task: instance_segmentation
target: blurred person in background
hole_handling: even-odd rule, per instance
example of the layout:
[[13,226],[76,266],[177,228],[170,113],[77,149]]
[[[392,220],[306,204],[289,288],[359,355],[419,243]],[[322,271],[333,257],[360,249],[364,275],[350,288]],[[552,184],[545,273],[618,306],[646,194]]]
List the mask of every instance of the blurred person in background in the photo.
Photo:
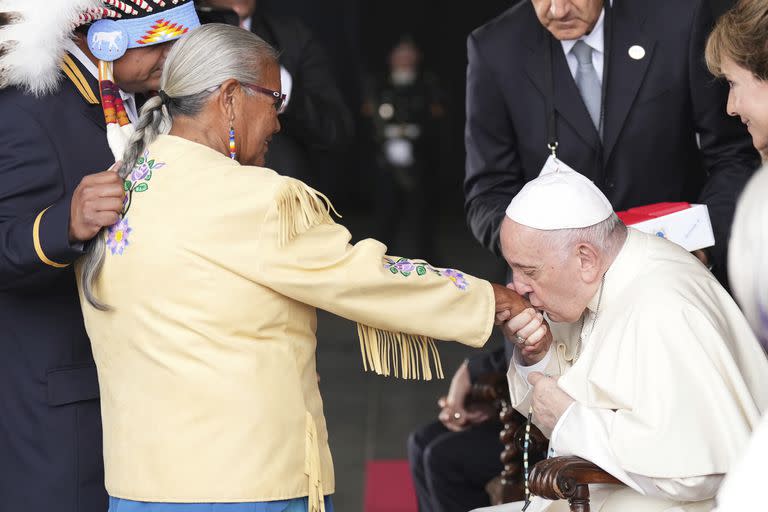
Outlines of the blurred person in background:
[[[764,161],[768,155],[768,47],[768,2],[764,0],[740,0],[735,7],[719,19],[708,40],[706,50],[707,65],[712,73],[726,79],[729,85],[727,113],[740,119],[746,126]],[[768,169],[764,166],[751,180],[738,202],[730,242],[729,276],[734,295],[762,344],[764,349],[768,350],[768,243]],[[754,493],[764,482],[764,461],[768,451],[768,416],[764,416],[760,426],[756,430],[742,460],[727,476],[717,497],[717,512],[727,512],[746,510],[754,506]]]
[[351,143],[354,128],[351,114],[344,100],[324,50],[308,29],[298,18],[279,17],[266,14],[260,7],[257,0],[204,0],[197,3],[219,9],[229,9],[237,13],[240,27],[250,31],[263,39],[278,50],[282,85],[287,99],[279,120],[283,129],[272,137],[266,165],[286,175],[314,183],[323,180],[317,175],[338,158],[340,152]]
[[438,195],[435,191],[434,182],[440,168],[440,149],[445,137],[445,107],[437,76],[422,67],[422,53],[411,37],[403,36],[389,53],[387,71],[379,76],[373,77],[368,81],[363,113],[370,121],[376,166],[376,177],[374,186],[375,236],[398,251],[419,253],[430,262],[435,258],[435,222]]

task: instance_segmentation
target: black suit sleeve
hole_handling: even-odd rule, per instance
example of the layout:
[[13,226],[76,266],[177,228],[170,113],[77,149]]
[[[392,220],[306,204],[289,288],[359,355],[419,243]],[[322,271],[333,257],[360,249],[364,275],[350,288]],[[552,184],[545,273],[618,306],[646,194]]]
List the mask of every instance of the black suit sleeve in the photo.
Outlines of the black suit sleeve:
[[280,119],[285,126],[286,132],[298,139],[308,148],[323,150],[337,151],[348,145],[353,133],[352,117],[346,105],[331,73],[331,68],[324,51],[308,30],[297,22],[293,27],[294,44],[300,44],[297,63],[285,67],[292,76],[292,89],[288,107]]
[[2,105],[0,120],[0,288],[5,290],[25,286],[32,280],[39,282],[49,276],[53,276],[83,253],[69,244],[69,225],[71,196],[65,195],[58,157],[43,128],[31,114],[18,107],[6,103]]
[[470,378],[471,383],[475,383],[480,376],[489,373],[506,373],[513,354],[513,349],[511,343],[505,341],[502,346],[492,351],[488,351],[473,355],[467,361]]
[[524,177],[512,123],[505,108],[505,103],[499,85],[484,59],[474,34],[468,37],[468,55],[465,140],[466,152],[466,172],[464,185],[466,214],[469,226],[477,240],[496,255],[500,255],[499,232],[506,208],[511,200],[524,185]]
[[727,89],[722,80],[717,80],[708,72],[704,59],[704,49],[707,37],[714,23],[709,1],[701,1],[695,17],[689,51],[690,89],[696,130],[699,134],[704,167],[707,172],[707,180],[698,200],[708,205],[716,242],[711,251],[712,261],[722,274],[725,270],[726,251],[737,198],[747,181],[759,165],[759,156],[752,146],[751,139],[738,119],[729,117],[726,111]]

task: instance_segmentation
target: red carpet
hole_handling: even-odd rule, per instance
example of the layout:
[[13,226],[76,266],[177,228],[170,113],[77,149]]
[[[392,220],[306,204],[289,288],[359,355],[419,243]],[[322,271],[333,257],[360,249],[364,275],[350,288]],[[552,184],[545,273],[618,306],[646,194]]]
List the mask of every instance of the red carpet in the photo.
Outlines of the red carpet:
[[364,512],[417,512],[417,502],[407,460],[376,460],[367,462],[365,481]]

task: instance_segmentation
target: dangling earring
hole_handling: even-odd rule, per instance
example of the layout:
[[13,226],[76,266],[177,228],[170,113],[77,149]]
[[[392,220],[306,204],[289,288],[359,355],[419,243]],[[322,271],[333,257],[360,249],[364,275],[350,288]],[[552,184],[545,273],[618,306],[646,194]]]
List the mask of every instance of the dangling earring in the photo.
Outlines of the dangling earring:
[[229,145],[230,155],[231,159],[235,160],[237,155],[236,154],[235,133],[234,128],[231,124],[229,134]]

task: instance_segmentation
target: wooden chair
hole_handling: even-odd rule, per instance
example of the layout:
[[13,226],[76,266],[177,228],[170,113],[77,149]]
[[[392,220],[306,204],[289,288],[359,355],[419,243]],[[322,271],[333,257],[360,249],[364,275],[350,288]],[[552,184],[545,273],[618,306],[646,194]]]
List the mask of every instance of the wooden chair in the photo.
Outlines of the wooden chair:
[[577,457],[570,456],[566,457],[556,457],[542,461],[536,464],[529,477],[529,484],[531,493],[551,500],[562,499],[568,500],[571,512],[590,512],[589,484],[622,484],[619,480],[604,471],[598,466],[584,459]]
[[[589,484],[620,484],[621,482],[594,464],[579,457],[558,457],[547,459],[548,439],[535,427],[531,427],[529,455],[532,469],[529,478],[529,488],[533,494],[549,499],[556,500],[563,499],[568,500],[571,512],[590,512]],[[525,418],[511,407],[505,374],[489,374],[474,385],[467,404],[476,403],[493,404],[498,411],[503,426],[500,436],[504,449],[500,457],[504,467],[500,476],[490,482],[486,487],[494,505],[524,500],[524,486],[522,456]]]
[[[474,403],[491,404],[498,412],[502,427],[500,438],[504,448],[500,455],[503,465],[503,469],[500,475],[487,484],[486,489],[491,498],[491,503],[495,505],[524,500],[523,445],[524,428],[526,419],[510,405],[508,386],[505,373],[492,373],[484,376],[474,385],[469,397],[468,406]],[[531,466],[537,462],[546,458],[548,439],[534,426],[530,434],[532,443],[529,452]]]

